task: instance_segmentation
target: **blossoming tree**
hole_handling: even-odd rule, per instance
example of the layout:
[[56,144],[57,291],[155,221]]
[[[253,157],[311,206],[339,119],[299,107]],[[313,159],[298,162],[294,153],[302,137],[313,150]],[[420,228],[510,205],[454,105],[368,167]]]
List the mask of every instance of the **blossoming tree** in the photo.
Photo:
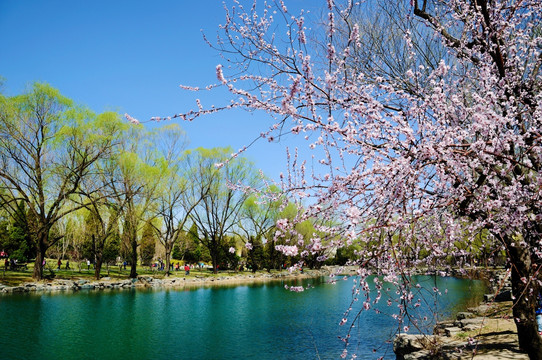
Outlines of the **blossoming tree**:
[[[534,313],[540,267],[542,220],[542,97],[541,92],[542,36],[541,32],[542,4],[539,0],[424,0],[398,1],[406,11],[395,15],[406,18],[444,50],[437,62],[426,61],[411,28],[403,28],[405,62],[394,68],[394,77],[381,70],[376,77],[366,65],[371,53],[361,27],[352,16],[360,4],[349,1],[326,0],[323,23],[310,22],[311,15],[303,11],[292,13],[284,2],[256,3],[246,10],[239,1],[226,10],[226,21],[222,26],[215,46],[235,69],[230,70],[221,65],[216,68],[218,83],[207,88],[226,87],[232,95],[232,102],[222,107],[204,108],[170,117],[190,120],[200,115],[235,107],[265,112],[276,119],[275,125],[260,134],[261,138],[271,140],[287,133],[300,138],[312,152],[308,159],[313,165],[309,168],[300,156],[291,162],[291,175],[282,184],[285,191],[309,204],[298,220],[316,217],[341,219],[340,225],[317,228],[334,240],[325,243],[335,249],[359,241],[365,245],[356,260],[361,278],[358,291],[367,295],[361,310],[370,309],[375,299],[370,298],[366,277],[373,272],[383,273],[385,281],[402,282],[401,297],[408,303],[416,303],[407,279],[412,268],[438,265],[448,256],[457,256],[469,251],[465,243],[483,233],[486,241],[497,241],[510,263],[514,303],[513,309],[520,345],[534,359],[542,358],[542,344],[537,332]],[[291,230],[294,224],[283,219],[277,222],[278,234]],[[291,253],[298,253],[294,242],[282,248]],[[372,59],[382,70],[391,67]],[[390,51],[388,59],[393,67],[394,52]],[[399,319],[409,315],[400,309]]]

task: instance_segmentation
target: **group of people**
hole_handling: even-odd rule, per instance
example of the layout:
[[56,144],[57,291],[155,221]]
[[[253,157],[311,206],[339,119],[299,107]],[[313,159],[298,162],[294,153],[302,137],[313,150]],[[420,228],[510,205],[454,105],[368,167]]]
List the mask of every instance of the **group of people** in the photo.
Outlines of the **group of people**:
[[10,259],[7,257],[5,257],[4,267],[6,271],[8,268],[12,270],[16,270],[19,264],[17,259]]
[[[184,268],[185,272],[185,275],[189,275],[190,271],[190,267],[191,268],[189,264],[185,264]],[[178,271],[179,271],[179,263],[177,262],[175,266],[175,270]]]
[[[57,262],[57,270],[60,270],[62,265],[62,260],[59,258]],[[66,260],[65,269],[69,270],[70,268],[71,270],[70,266],[69,259]]]
[[[164,260],[160,259],[159,260],[152,264],[151,265],[152,268],[161,271],[163,271],[165,266],[163,261]],[[182,268],[179,262],[175,263],[171,262],[169,268],[170,271],[174,271],[172,270],[178,271]],[[190,269],[194,267],[194,265],[189,265],[191,264],[186,263],[183,268],[185,272],[186,275],[189,275],[190,271]]]

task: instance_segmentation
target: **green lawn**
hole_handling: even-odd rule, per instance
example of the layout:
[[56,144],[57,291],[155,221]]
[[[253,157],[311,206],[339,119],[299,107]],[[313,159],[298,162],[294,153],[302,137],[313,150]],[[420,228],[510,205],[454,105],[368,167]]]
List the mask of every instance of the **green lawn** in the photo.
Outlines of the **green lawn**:
[[[48,259],[44,273],[45,281],[56,279],[79,280],[83,279],[91,281],[95,279],[93,265],[89,270],[85,262],[70,262],[70,269],[65,269],[65,261],[63,261],[60,271],[57,268],[57,260],[53,259]],[[35,280],[32,278],[34,263],[27,263],[27,269],[23,270],[15,270],[5,269],[3,261],[0,266],[0,284],[10,286],[14,286]],[[130,274],[130,266],[126,266],[126,270],[122,269],[117,265],[113,266],[102,266],[101,277],[109,277],[113,279],[128,279]],[[199,269],[195,268],[190,270],[188,277],[215,277],[228,276],[240,274],[253,274],[249,271],[237,272],[229,270],[227,271],[220,271],[219,274],[214,274],[208,269]],[[165,271],[150,270],[150,266],[144,266],[138,265],[137,270],[138,275],[149,275],[158,278],[165,278]],[[173,271],[171,276],[183,278],[187,276],[182,268],[178,271]],[[260,272],[265,273],[265,271],[258,271]],[[276,271],[271,272],[276,274]]]

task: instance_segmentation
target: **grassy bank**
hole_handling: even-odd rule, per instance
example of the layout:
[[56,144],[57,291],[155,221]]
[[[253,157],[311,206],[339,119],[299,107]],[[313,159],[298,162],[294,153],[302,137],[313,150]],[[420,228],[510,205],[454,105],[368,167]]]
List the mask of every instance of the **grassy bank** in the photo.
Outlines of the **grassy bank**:
[[[49,259],[44,272],[45,279],[42,281],[65,280],[86,280],[90,281],[95,280],[95,270],[91,264],[89,268],[85,262],[77,263],[70,263],[70,269],[65,269],[65,262],[63,262],[60,271],[57,267],[56,260]],[[8,286],[18,286],[35,281],[32,277],[34,267],[34,263],[28,263],[26,269],[21,269],[13,270],[5,267],[3,262],[0,268],[0,284]],[[217,278],[234,275],[246,275],[247,277],[254,274],[250,271],[221,270],[218,274],[214,274],[210,268],[195,268],[190,270],[190,274],[187,276],[182,268],[178,271],[170,271],[170,278],[192,278],[207,279]],[[114,265],[116,266],[103,266],[101,270],[100,277],[107,277],[120,280],[129,279],[130,271],[130,266],[126,266],[125,270],[123,266]],[[144,266],[138,265],[137,272],[139,276],[151,276],[157,279],[161,279],[165,278],[165,271],[153,270],[148,266]],[[268,274],[265,270],[259,271],[255,274]],[[281,271],[272,270],[270,274],[277,274]]]

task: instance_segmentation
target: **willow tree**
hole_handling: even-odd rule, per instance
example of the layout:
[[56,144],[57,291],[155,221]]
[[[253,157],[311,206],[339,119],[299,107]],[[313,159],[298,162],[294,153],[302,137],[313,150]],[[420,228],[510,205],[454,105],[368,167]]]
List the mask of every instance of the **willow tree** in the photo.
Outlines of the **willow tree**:
[[207,149],[199,148],[189,153],[190,180],[195,194],[201,194],[202,197],[189,216],[191,220],[197,227],[201,243],[209,250],[213,266],[213,270],[216,274],[220,261],[221,247],[226,246],[227,235],[232,233],[239,220],[241,209],[249,194],[243,191],[242,186],[253,186],[258,175],[254,173],[253,167],[245,158],[239,157],[228,160],[231,149],[225,148],[219,148]]
[[130,273],[130,278],[137,278],[138,250],[142,228],[154,214],[155,196],[163,174],[159,158],[149,141],[151,135],[140,126],[135,126],[123,136],[120,146],[120,153],[118,157],[118,178],[115,192],[121,195],[123,205],[122,218],[122,235],[124,244],[127,248],[131,268]]
[[0,195],[3,206],[15,213],[20,200],[29,208],[29,216],[32,216],[34,225],[30,231],[36,242],[36,256],[33,277],[40,280],[43,276],[42,262],[45,257],[45,252],[61,238],[64,234],[52,234],[51,230],[55,224],[67,214],[76,210],[77,206],[68,206],[71,198],[78,191],[82,180],[89,176],[95,163],[114,149],[114,134],[119,130],[114,126],[105,126],[97,120],[97,116],[89,110],[75,104],[69,99],[60,95],[59,91],[45,84],[36,83],[24,94],[12,97],[0,96],[0,188]]
[[259,194],[253,194],[247,198],[241,209],[240,218],[239,222],[235,228],[235,232],[244,244],[248,255],[248,265],[250,265],[253,272],[257,272],[261,262],[267,263],[268,272],[272,266],[272,259],[265,259],[264,248],[268,241],[273,241],[273,237],[271,233],[275,226],[276,221],[279,217],[279,208],[282,203],[278,195],[279,189],[273,187],[270,189],[261,189],[263,192]]
[[157,130],[154,136],[161,162],[163,176],[155,196],[156,207],[155,211],[156,221],[152,223],[159,241],[165,248],[166,276],[170,276],[170,262],[174,245],[180,241],[182,235],[190,215],[194,209],[209,190],[208,178],[195,178],[189,165],[190,152],[185,152],[187,141],[186,135],[178,125],[170,125]]

